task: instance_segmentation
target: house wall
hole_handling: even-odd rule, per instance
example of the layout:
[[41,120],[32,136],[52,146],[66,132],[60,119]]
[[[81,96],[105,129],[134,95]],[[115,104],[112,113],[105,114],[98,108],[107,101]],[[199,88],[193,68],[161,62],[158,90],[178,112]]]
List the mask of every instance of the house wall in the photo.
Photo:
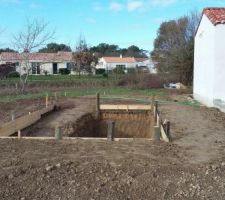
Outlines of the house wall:
[[96,69],[102,69],[100,68],[107,70],[111,70],[115,69],[117,65],[125,65],[126,68],[135,68],[138,63],[108,63],[102,58],[98,60],[100,61],[99,62],[97,66],[96,65]]
[[216,47],[216,40],[215,27],[204,14],[203,16],[200,25],[195,38],[195,45],[194,68],[194,95],[195,99],[199,101],[208,106],[212,106],[214,105],[213,101],[214,97],[214,88],[215,66],[215,52],[217,52]]
[[[41,70],[41,74],[43,75],[45,74],[44,71],[47,71],[49,75],[50,74],[53,74],[53,62],[43,63],[39,62],[42,64],[40,66]],[[22,74],[26,73],[26,71],[22,69],[25,67],[25,64],[22,63],[21,67],[19,66],[16,67],[16,71],[20,73],[21,72]],[[58,70],[62,68],[67,68],[67,62],[54,62],[58,64]],[[34,62],[34,63],[38,63],[38,61],[31,61],[30,66],[29,66],[31,70],[31,63]],[[29,72],[32,73],[32,72],[33,71]]]
[[214,106],[219,108],[223,111],[225,112],[225,26],[224,24],[220,24],[216,26],[215,35],[215,69],[214,90],[214,98],[213,100]]

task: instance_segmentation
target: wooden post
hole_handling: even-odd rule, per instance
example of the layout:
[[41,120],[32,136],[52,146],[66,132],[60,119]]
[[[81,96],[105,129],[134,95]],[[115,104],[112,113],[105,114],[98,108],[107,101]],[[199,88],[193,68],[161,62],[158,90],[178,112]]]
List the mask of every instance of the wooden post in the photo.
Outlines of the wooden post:
[[46,95],[46,108],[48,108],[48,92]]
[[160,140],[161,134],[160,127],[158,126],[154,126],[153,139],[153,140],[158,141]]
[[18,134],[18,139],[21,139],[21,131],[19,129]]
[[156,125],[159,126],[161,125],[160,121],[161,121],[159,114],[157,114],[157,120]]
[[54,93],[55,101],[57,101],[57,92]]
[[11,111],[11,118],[13,122],[15,119],[15,111]]
[[107,124],[107,138],[109,142],[113,142],[114,141],[115,127],[115,122],[111,121],[108,121]]
[[154,112],[155,124],[157,122],[158,108],[158,101],[155,101]]
[[154,110],[155,100],[155,95],[153,95],[151,101],[151,110],[153,111]]
[[100,115],[100,95],[98,92],[96,95],[96,118],[99,119]]
[[165,126],[165,130],[168,138],[169,136],[170,138],[170,121],[167,120]]
[[62,131],[61,127],[56,126],[55,129],[55,139],[57,140],[61,140],[62,138]]
[[64,96],[66,97],[67,96],[67,92],[65,90]]

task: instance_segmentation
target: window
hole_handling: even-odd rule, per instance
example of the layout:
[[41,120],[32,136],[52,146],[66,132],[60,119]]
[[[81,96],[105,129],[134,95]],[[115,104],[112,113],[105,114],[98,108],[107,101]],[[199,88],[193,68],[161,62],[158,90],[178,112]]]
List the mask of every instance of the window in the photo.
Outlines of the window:
[[32,74],[36,74],[37,73],[36,68],[36,63],[31,63],[32,69]]
[[41,63],[36,63],[36,66],[37,74],[40,74],[41,73],[40,64]]

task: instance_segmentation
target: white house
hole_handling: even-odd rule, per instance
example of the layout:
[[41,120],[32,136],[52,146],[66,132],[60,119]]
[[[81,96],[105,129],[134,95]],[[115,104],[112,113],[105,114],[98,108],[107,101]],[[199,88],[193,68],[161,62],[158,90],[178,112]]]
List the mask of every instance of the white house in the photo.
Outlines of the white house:
[[127,57],[123,57],[122,55],[119,57],[104,57],[100,58],[98,63],[96,67],[96,69],[105,69],[106,71],[110,71],[120,66],[127,70],[127,69],[141,67],[146,67],[151,73],[155,73],[154,65],[153,61],[149,58],[141,58]]
[[[18,53],[4,52],[0,54],[0,64],[16,64],[16,71],[17,71],[23,74],[28,72],[24,69],[28,68],[31,74],[35,75],[44,74],[58,74],[61,68],[62,69],[69,69],[73,61],[72,57],[72,52],[68,52],[48,53],[21,53],[23,54]],[[27,63],[29,64],[24,64]]]
[[194,78],[194,98],[207,106],[212,107],[216,107],[225,112],[225,8],[206,8],[203,12],[201,21],[196,34],[195,39]]

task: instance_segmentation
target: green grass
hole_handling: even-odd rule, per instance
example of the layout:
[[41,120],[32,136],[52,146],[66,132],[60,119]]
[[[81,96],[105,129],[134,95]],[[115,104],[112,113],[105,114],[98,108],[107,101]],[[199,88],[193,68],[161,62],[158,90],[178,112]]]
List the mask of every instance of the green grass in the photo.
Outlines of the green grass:
[[[64,91],[57,91],[57,95],[60,96],[65,96],[65,91],[68,98],[69,97],[78,97],[92,95],[96,95],[94,94],[99,93],[105,98],[127,98],[131,99],[133,97],[144,96],[149,97],[155,95],[159,96],[163,96],[167,95],[167,94],[166,90],[154,89],[143,89],[145,90],[135,89],[122,88],[116,87],[118,88],[105,88],[85,89],[76,89]],[[50,96],[54,96],[54,92],[48,91],[41,91],[43,92],[33,94],[15,95],[5,95],[0,96],[0,101],[3,102],[7,102],[20,100],[25,99],[33,99],[42,97],[44,98],[48,92],[49,97]]]
[[[108,78],[104,77],[102,76],[104,75],[81,75],[80,77],[77,75],[31,75],[28,77],[28,81],[32,82],[35,81],[89,81],[87,80],[103,81],[112,80],[120,78],[121,76],[110,75]],[[0,81],[1,82],[15,82],[19,81],[19,78],[9,78],[5,79]]]

